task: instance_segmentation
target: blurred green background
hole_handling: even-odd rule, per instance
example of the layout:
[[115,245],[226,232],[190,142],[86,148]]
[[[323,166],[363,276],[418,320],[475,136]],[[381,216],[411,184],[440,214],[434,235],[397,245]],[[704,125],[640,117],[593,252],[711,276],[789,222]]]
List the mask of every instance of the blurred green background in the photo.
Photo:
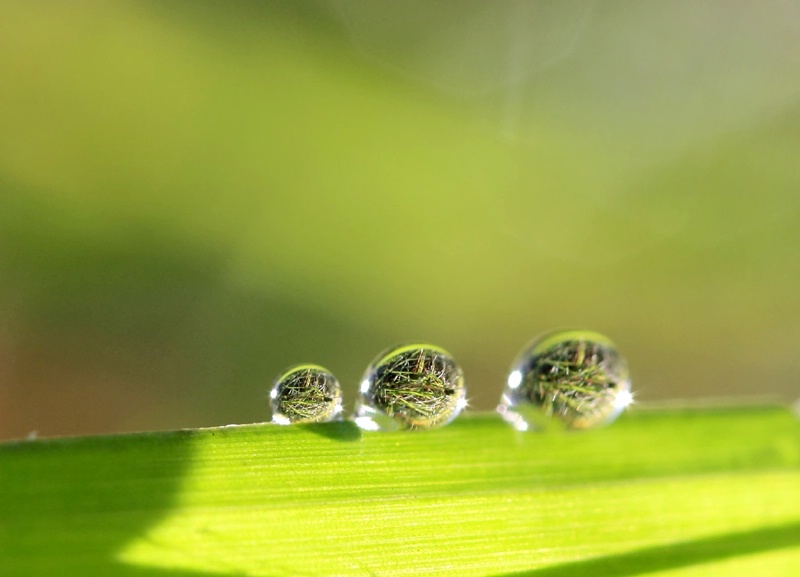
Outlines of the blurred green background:
[[473,408],[494,408],[512,358],[531,337],[557,327],[584,327],[608,333],[630,360],[638,400],[774,395],[789,401],[800,392],[800,2],[467,1],[164,2],[133,0],[108,2],[0,2],[0,437],[128,431],[252,422],[268,419],[267,393],[274,375],[291,363],[314,361],[337,373],[352,401],[360,375],[373,356],[396,342],[427,340],[449,349],[464,366]]

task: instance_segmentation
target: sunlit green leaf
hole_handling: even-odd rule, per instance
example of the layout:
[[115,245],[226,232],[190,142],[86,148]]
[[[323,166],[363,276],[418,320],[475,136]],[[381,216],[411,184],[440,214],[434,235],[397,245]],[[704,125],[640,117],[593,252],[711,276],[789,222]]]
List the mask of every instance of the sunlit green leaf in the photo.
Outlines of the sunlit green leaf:
[[404,434],[365,433],[349,422],[299,426],[253,425],[125,436],[18,442],[0,446],[0,563],[4,575],[468,575],[481,576],[526,574],[553,577],[572,575],[749,575],[758,566],[765,575],[797,575],[800,564],[800,423],[787,408],[634,411],[609,428],[590,432],[541,435],[517,432],[490,413],[463,417],[444,429]]

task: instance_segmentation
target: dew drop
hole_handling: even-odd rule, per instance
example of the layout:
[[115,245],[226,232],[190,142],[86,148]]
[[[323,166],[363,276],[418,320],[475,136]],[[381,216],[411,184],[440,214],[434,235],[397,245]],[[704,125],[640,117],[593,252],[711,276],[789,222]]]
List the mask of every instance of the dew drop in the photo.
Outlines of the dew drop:
[[309,364],[295,366],[285,371],[276,379],[270,394],[270,404],[273,416],[272,422],[280,424],[327,422],[340,418],[342,410],[342,391],[339,382],[331,372],[320,366]]
[[627,363],[611,340],[599,333],[580,330],[552,332],[532,342],[517,358],[511,371],[497,411],[518,430],[541,430],[557,428],[588,429],[612,422],[633,400]]
[[429,429],[445,425],[454,419],[466,405],[466,390],[462,370],[448,352],[438,347],[426,344],[409,344],[388,349],[374,360],[367,369],[360,388],[360,395],[356,407],[355,423],[365,430]]

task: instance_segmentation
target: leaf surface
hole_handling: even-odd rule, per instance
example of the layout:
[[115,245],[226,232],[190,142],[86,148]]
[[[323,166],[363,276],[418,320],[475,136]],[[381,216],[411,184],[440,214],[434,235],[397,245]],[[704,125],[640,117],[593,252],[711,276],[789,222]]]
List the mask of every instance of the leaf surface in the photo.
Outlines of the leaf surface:
[[16,442],[0,446],[0,564],[4,575],[461,575],[465,576],[534,575],[544,577],[575,575],[749,575],[756,569],[769,575],[796,575],[800,570],[800,422],[784,407],[635,411],[604,430],[544,435],[516,432],[493,414],[468,415],[440,430],[402,434],[364,433],[349,422],[285,427],[268,424],[119,436]]

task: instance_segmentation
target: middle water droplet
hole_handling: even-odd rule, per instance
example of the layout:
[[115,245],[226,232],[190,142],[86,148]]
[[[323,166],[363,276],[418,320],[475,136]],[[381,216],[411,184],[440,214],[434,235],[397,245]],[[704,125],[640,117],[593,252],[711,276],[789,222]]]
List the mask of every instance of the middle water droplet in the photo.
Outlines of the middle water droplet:
[[356,423],[365,430],[427,429],[445,425],[454,419],[466,405],[466,390],[462,370],[447,351],[436,346],[425,344],[411,344],[388,349],[374,360],[367,369],[361,384],[359,400],[356,406]]

